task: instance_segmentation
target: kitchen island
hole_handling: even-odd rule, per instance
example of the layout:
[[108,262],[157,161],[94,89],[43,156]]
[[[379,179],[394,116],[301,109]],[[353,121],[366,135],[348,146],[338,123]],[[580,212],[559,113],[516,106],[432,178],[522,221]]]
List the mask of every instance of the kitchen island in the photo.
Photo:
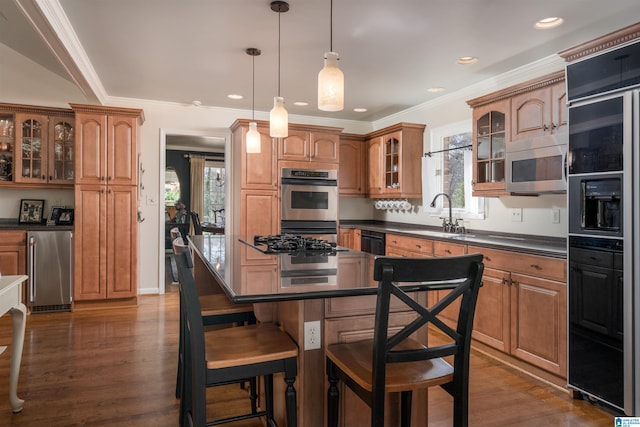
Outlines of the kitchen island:
[[[237,236],[223,235],[198,235],[189,237],[190,245],[194,250],[194,275],[200,286],[208,282],[211,292],[225,292],[232,301],[240,303],[253,303],[259,321],[276,322],[299,344],[299,372],[295,386],[298,393],[299,426],[324,426],[326,393],[324,347],[329,344],[372,337],[377,284],[372,278],[374,255],[339,247],[332,253],[267,254],[243,242]],[[368,425],[368,407],[346,388],[340,395],[343,400],[341,414],[343,425],[350,426]],[[414,393],[414,418],[417,426],[426,424],[426,391]],[[305,349],[304,330],[307,322],[318,322],[320,333],[319,346]],[[412,315],[400,306],[394,306],[390,322],[392,328],[408,323]],[[389,410],[389,425],[397,425],[395,418],[399,411]],[[397,396],[390,396],[388,405],[399,408]],[[426,330],[419,335],[419,339],[426,341]],[[285,385],[283,381],[273,381],[276,387]],[[277,405],[276,412],[283,411],[284,405]],[[282,396],[283,390],[276,390],[276,397]],[[283,420],[283,413],[278,413],[278,418]]]

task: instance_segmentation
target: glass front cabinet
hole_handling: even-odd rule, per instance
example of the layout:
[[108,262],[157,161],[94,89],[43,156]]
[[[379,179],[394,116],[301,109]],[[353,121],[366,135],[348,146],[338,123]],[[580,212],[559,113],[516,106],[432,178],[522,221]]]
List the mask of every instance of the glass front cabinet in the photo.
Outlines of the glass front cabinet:
[[[29,184],[29,186],[50,185],[65,187],[74,183],[74,159],[75,143],[74,129],[75,121],[72,111],[60,109],[51,109],[8,104],[0,104],[0,185],[23,184]],[[57,115],[48,115],[49,112]]]
[[473,141],[474,165],[473,191],[475,195],[497,195],[506,194],[505,185],[505,145],[509,138],[509,124],[507,123],[509,107],[509,100],[495,102],[475,109],[473,115],[474,136]]

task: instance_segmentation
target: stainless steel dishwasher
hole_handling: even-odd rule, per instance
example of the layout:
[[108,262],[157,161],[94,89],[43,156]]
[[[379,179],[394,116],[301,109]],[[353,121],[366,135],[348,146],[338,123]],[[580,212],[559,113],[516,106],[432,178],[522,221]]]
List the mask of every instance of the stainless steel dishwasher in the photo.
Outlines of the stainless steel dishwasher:
[[73,278],[72,271],[72,241],[73,235],[72,231],[48,230],[44,231],[32,231],[28,232],[29,305],[32,312],[71,311]]

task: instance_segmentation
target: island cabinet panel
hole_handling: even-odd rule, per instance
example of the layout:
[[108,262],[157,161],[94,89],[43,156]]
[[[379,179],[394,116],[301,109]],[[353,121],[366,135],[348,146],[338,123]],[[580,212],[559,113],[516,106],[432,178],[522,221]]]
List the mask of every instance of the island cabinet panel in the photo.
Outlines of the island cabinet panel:
[[75,190],[74,283],[74,305],[93,300],[116,300],[129,299],[135,302],[138,286],[138,220],[137,216],[138,190],[138,142],[139,128],[144,120],[143,110],[137,109],[70,104],[75,113],[77,159],[75,166],[76,185]]
[[548,257],[510,252],[485,248],[468,246],[468,253],[483,253],[485,268],[483,276],[483,286],[480,290],[475,315],[473,335],[474,339],[562,378],[566,378],[566,359],[567,355],[566,342],[567,315],[566,298],[566,260]]
[[[348,343],[373,338],[373,331],[375,315],[366,315],[330,318],[325,320],[324,340],[326,345],[337,343]],[[371,426],[369,407],[349,388],[340,383],[339,388],[340,397],[339,410],[339,425],[343,427],[350,427]],[[427,390],[420,390],[413,393],[412,410],[412,426],[426,426],[428,417]],[[400,401],[398,393],[392,393],[385,399],[385,425],[399,425]],[[413,313],[398,312],[391,315],[389,321],[389,329],[391,333],[396,332],[413,319]],[[426,343],[426,331],[420,331],[420,335],[416,338]],[[325,391],[328,387],[328,383],[325,378]]]
[[367,191],[366,180],[366,168],[365,153],[366,143],[363,135],[345,134],[340,135],[340,162],[338,182],[340,196],[351,197],[364,197]]
[[[255,190],[240,190],[240,227],[239,234],[241,238],[251,242],[256,235],[265,236],[277,234],[279,227],[279,210],[277,192],[273,191]],[[247,255],[242,260],[260,260],[264,259],[261,253],[248,247],[243,248]]]

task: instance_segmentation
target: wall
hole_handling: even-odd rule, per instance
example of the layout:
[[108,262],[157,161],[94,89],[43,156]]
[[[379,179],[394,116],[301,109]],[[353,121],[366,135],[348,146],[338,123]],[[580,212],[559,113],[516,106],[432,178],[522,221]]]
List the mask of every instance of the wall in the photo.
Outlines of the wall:
[[[139,226],[139,242],[144,242],[144,249],[139,253],[140,273],[139,289],[141,294],[162,292],[164,288],[164,270],[160,268],[164,260],[164,222],[163,189],[160,184],[164,180],[165,158],[165,134],[227,135],[227,148],[231,143],[228,129],[236,118],[251,117],[251,111],[231,110],[119,98],[109,98],[105,104],[124,107],[143,108],[146,120],[140,131],[140,159],[144,173],[140,174],[141,188],[139,196],[140,211],[144,220]],[[290,115],[290,122],[342,127],[348,133],[366,133],[402,121],[427,124],[424,145],[426,152],[430,146],[430,129],[467,119],[471,113],[466,100],[561,69],[564,64],[555,56],[502,76],[488,77],[485,82],[373,123],[329,120],[322,118]],[[566,205],[562,196],[545,196],[537,198],[511,197],[487,200],[488,219],[481,221],[473,221],[466,225],[470,228],[531,234],[562,236],[566,233]],[[68,107],[68,102],[87,102],[75,87],[65,80],[50,73],[0,44],[0,55],[3,59],[1,83],[10,80],[12,84],[0,87],[0,101],[39,105]],[[376,211],[372,208],[370,200],[341,198],[341,219],[377,219],[439,226],[440,219],[423,214],[420,208],[405,214]],[[17,205],[23,193],[0,188],[0,202],[7,203],[6,216],[17,216]],[[513,223],[507,220],[510,207],[523,207],[523,223]],[[561,208],[561,224],[551,224],[549,209],[555,206]],[[23,74],[12,71],[6,74],[13,65],[29,70]],[[268,120],[268,112],[256,112],[256,120]],[[228,170],[234,160],[227,156],[226,165]],[[229,191],[233,192],[234,182],[229,182]],[[51,90],[52,85],[58,89]],[[227,222],[234,220],[228,217]]]

